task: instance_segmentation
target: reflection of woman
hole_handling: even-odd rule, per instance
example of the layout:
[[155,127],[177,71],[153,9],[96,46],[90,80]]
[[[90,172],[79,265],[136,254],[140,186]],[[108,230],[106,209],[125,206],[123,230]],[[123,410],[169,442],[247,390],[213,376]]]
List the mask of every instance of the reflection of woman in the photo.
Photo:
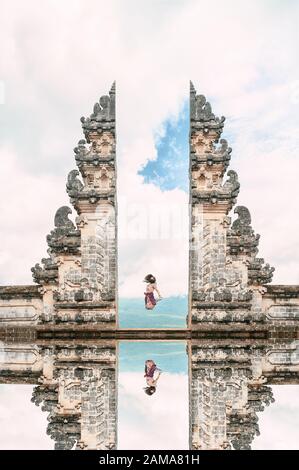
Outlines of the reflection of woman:
[[[150,310],[154,308],[157,302],[157,300],[161,300],[162,298],[157,286],[156,282],[156,278],[151,274],[149,274],[145,277],[144,282],[147,282],[146,291],[145,293],[144,291],[145,297],[145,308]],[[159,297],[156,301],[154,295],[154,291],[156,291]]]
[[147,388],[144,388],[146,394],[151,395],[156,392],[156,390],[157,382],[162,372],[162,370],[158,368],[154,361],[150,359],[145,361],[145,372],[144,376],[146,379]]

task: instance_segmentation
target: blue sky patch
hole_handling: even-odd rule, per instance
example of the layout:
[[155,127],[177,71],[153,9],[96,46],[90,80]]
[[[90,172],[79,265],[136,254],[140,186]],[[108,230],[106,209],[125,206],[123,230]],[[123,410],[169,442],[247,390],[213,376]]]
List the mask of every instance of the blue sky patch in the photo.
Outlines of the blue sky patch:
[[138,173],[144,177],[144,183],[153,183],[163,190],[171,190],[177,188],[181,189],[187,192],[189,183],[188,180],[189,148],[188,144],[189,136],[189,103],[186,101],[177,119],[168,119],[162,125],[162,132],[156,135],[156,139],[157,159],[148,161],[142,169]]

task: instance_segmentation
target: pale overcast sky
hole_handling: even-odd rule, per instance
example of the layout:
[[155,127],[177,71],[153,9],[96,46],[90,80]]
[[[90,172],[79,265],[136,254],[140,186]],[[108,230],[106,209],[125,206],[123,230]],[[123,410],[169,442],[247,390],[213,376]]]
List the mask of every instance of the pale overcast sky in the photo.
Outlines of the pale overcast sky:
[[[294,1],[191,1],[103,1],[99,0],[69,1],[2,1],[0,24],[1,53],[0,58],[1,99],[0,112],[0,155],[1,161],[0,194],[1,231],[0,238],[0,284],[32,283],[30,268],[46,254],[45,237],[53,227],[53,218],[57,207],[70,203],[64,189],[68,171],[75,167],[73,149],[82,135],[79,117],[91,113],[94,102],[103,94],[107,93],[113,80],[117,80],[118,191],[121,211],[119,224],[120,296],[138,296],[145,271],[154,271],[162,282],[164,295],[183,294],[187,293],[187,246],[186,231],[168,240],[135,240],[126,231],[124,220],[125,208],[137,203],[145,214],[150,209],[176,210],[183,223],[187,221],[187,194],[182,188],[180,178],[168,191],[159,186],[159,173],[151,183],[138,173],[148,161],[157,157],[157,135],[162,135],[170,121],[184,122],[184,110],[188,96],[189,79],[193,80],[198,92],[205,94],[211,102],[215,113],[227,117],[225,135],[233,146],[231,168],[238,170],[241,187],[238,203],[246,205],[251,210],[253,227],[261,236],[260,255],[275,268],[274,283],[299,283],[298,257],[298,156],[299,92],[298,33],[299,3]],[[177,152],[173,150],[173,167],[178,168]]]
[[[165,372],[160,379],[156,394],[150,397],[145,394],[142,388],[144,384],[143,372],[140,367],[140,372],[123,372],[119,374],[118,435],[118,448],[122,450],[127,449],[188,449],[188,379],[186,374],[182,373],[178,374]],[[30,401],[33,387],[29,385],[0,385],[0,449],[54,449],[54,442],[46,433],[48,412],[44,412]],[[275,402],[266,407],[262,413],[258,413],[260,436],[256,437],[252,444],[252,449],[298,449],[299,434],[298,425],[299,408],[298,403],[298,386],[288,385],[284,386],[272,386]]]

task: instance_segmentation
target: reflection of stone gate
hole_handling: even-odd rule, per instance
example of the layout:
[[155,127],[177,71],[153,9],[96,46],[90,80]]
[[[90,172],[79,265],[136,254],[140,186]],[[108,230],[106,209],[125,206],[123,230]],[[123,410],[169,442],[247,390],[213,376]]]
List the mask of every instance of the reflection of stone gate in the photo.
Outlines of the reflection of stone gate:
[[231,149],[221,135],[225,119],[214,116],[210,105],[202,95],[197,95],[191,83],[190,106],[190,235],[189,310],[187,328],[179,330],[123,330],[118,328],[117,313],[117,227],[115,139],[115,84],[107,96],[102,96],[88,119],[81,119],[85,137],[74,150],[78,170],[71,170],[67,180],[67,192],[77,213],[76,225],[68,218],[72,210],[64,205],[55,214],[55,227],[47,237],[49,257],[32,268],[35,285],[0,287],[0,337],[3,341],[0,350],[0,383],[38,383],[32,399],[50,413],[48,431],[55,441],[57,448],[85,448],[110,449],[116,447],[116,339],[188,339],[190,398],[190,448],[248,448],[258,430],[256,412],[273,399],[267,384],[299,383],[298,344],[299,286],[270,285],[273,269],[257,256],[259,237],[252,229],[250,212],[243,206],[235,207],[236,218],[232,223],[229,213],[235,204],[239,189],[238,175],[232,170],[227,171],[227,179],[222,182],[230,160]]
[[[78,340],[74,341],[60,340],[38,340],[34,342],[28,338],[28,342],[10,342],[0,345],[0,383],[20,383],[35,384],[32,401],[48,414],[47,434],[55,441],[55,449],[115,449],[117,445],[117,373],[118,355],[117,340]],[[254,437],[259,434],[258,419],[257,413],[263,411],[264,407],[275,401],[269,384],[299,384],[299,340],[275,338],[269,339],[223,338],[217,339],[196,339],[188,341],[189,371],[190,449],[249,449]]]
[[269,385],[276,384],[299,384],[299,340],[275,339],[243,339],[222,339],[216,340],[194,340],[188,347],[190,368],[189,384],[190,388],[190,448],[197,449],[249,449],[254,438],[259,432],[257,412],[263,411],[265,407],[275,400]]
[[66,342],[41,344],[33,343],[18,343],[17,345],[10,343],[0,346],[0,383],[28,383],[37,384],[33,391],[32,401],[48,414],[47,434],[55,441],[55,449],[71,449],[75,447],[79,449],[116,449],[117,441],[117,348],[115,341],[103,341],[99,343],[82,342],[74,344]]

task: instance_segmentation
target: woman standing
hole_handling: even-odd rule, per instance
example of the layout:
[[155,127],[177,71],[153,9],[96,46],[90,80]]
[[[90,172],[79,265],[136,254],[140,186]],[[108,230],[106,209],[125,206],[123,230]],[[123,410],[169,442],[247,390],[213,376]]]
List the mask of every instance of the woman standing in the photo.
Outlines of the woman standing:
[[162,372],[162,370],[158,368],[154,361],[150,359],[149,359],[145,361],[145,372],[144,376],[146,379],[147,388],[144,388],[146,394],[151,395],[156,392],[156,390],[157,382]]
[[[145,276],[144,280],[147,284],[146,288],[146,292],[144,292],[145,296],[145,308],[148,309],[152,310],[155,306],[157,302],[158,301],[162,299],[162,297],[158,289],[156,282],[156,277],[151,274],[149,274]],[[155,299],[154,292],[155,291],[156,291],[158,295],[158,299]]]

